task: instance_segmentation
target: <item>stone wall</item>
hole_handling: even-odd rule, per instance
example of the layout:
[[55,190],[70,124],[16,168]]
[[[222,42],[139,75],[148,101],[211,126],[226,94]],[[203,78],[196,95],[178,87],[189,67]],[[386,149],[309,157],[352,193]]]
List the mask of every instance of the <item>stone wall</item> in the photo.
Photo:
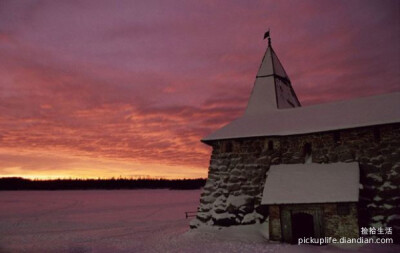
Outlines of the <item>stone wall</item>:
[[305,147],[308,142],[311,146],[311,158],[313,163],[360,162],[360,181],[362,185],[360,191],[359,214],[360,226],[391,227],[395,230],[394,234],[400,235],[400,188],[400,124],[388,125],[309,134],[277,137],[247,138],[241,139],[217,141],[210,143],[213,148],[210,162],[208,179],[201,195],[197,218],[191,222],[191,227],[196,227],[202,225],[220,225],[224,226],[253,223],[257,220],[264,220],[268,215],[268,210],[260,204],[267,171],[271,164],[287,164],[304,163],[306,158]]
[[325,236],[332,237],[340,239],[340,237],[355,238],[359,238],[359,227],[357,215],[358,210],[357,209],[357,205],[354,203],[346,203],[349,208],[349,213],[345,215],[342,215],[338,213],[337,203],[327,203],[323,204],[323,208],[324,226]]
[[277,241],[281,241],[282,239],[282,235],[280,210],[280,206],[278,205],[270,205],[269,208],[269,236],[270,240]]

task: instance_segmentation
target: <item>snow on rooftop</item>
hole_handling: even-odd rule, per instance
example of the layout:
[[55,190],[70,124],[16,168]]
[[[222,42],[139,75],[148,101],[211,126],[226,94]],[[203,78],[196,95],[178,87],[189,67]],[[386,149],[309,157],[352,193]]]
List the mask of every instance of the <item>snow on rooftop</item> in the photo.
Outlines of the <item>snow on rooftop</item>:
[[342,163],[320,164],[313,163],[309,164],[284,164],[271,166],[266,181],[263,193],[261,204],[284,204],[307,203],[347,202],[357,202],[359,195],[359,164],[355,162],[353,163]]
[[207,136],[202,141],[207,142],[215,140],[265,136],[276,136],[302,134],[368,126],[395,123],[400,123],[400,92],[335,102],[287,109],[264,110],[257,114],[250,115],[246,114]]

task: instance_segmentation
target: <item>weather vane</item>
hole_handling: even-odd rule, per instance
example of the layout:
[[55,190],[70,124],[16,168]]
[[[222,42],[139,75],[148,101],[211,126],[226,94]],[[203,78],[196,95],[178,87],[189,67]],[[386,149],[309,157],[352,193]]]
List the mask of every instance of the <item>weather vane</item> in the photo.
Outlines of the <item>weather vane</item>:
[[264,35],[264,39],[268,38],[268,44],[271,45],[270,30],[269,28],[265,33]]

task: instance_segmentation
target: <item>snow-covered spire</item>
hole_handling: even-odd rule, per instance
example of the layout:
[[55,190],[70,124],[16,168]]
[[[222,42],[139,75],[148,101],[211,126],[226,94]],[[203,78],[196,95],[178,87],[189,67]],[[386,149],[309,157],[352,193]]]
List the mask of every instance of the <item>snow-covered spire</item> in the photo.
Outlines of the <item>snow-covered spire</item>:
[[301,106],[299,101],[292,87],[291,82],[276,54],[271,45],[271,38],[268,36],[268,46],[260,67],[258,71],[254,85],[245,114],[247,115],[254,114],[259,114],[268,111],[280,109],[297,107]]

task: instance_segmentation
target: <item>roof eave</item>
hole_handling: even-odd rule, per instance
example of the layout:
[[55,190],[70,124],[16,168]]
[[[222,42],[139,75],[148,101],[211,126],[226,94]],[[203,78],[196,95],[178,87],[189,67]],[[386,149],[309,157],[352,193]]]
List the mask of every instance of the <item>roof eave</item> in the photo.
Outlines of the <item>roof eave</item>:
[[379,126],[391,125],[400,124],[400,121],[392,121],[394,122],[376,123],[349,127],[339,128],[335,128],[323,130],[317,130],[298,133],[280,134],[276,134],[256,135],[252,135],[236,137],[228,137],[213,139],[206,139],[208,138],[201,139],[201,142],[207,144],[207,145],[211,145],[210,143],[217,141],[232,140],[242,139],[255,138],[275,137],[294,136],[305,135],[310,134],[327,133],[336,131],[347,130],[370,127]]

